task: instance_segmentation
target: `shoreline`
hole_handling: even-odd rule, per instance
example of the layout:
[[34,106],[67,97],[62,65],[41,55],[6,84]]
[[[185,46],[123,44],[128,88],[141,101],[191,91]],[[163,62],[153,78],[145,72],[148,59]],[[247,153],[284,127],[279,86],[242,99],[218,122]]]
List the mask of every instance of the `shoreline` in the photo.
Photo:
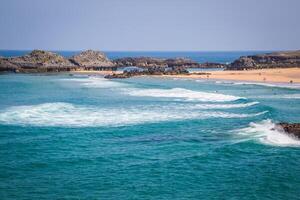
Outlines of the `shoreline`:
[[[186,78],[195,79],[210,80],[239,81],[243,81],[257,83],[267,83],[290,84],[300,84],[300,67],[298,68],[279,68],[265,69],[247,70],[243,71],[239,70],[217,71],[200,71],[204,74],[198,74],[195,72],[188,74],[166,75],[138,75],[141,76],[165,77],[178,78]],[[110,70],[106,71],[86,70],[73,70],[75,71],[55,72],[58,73],[81,74],[90,75],[100,75],[102,76],[116,74],[122,74],[122,71],[112,71]]]
[[195,73],[191,73],[187,75],[160,75],[163,77],[187,78],[195,79],[214,80],[219,80],[242,81],[252,82],[267,83],[287,83],[291,84],[296,83],[300,83],[300,68],[275,68],[271,69],[262,69],[242,71],[235,70],[225,71],[203,71],[203,73],[209,73],[209,75],[207,74],[200,75]]

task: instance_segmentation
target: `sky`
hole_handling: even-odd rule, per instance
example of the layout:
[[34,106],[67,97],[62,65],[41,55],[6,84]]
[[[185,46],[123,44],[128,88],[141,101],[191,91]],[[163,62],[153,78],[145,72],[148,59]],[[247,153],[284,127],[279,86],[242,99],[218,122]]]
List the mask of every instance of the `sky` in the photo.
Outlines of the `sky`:
[[34,49],[57,50],[80,50],[91,49],[107,51],[223,51],[256,50],[291,50],[300,49],[300,0],[0,0],[0,49],[9,50],[29,50]]

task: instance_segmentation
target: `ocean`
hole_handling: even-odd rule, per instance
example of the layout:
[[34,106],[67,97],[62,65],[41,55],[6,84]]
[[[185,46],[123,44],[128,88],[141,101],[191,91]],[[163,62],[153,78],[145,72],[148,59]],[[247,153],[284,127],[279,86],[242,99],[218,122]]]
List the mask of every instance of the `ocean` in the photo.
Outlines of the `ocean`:
[[[300,86],[296,84],[270,84],[200,79],[149,77],[137,77],[119,80],[107,80],[100,76],[72,75],[68,73],[52,74],[5,74],[0,74],[0,199],[299,199],[300,183],[300,141],[272,129],[277,122],[300,122]],[[212,52],[208,53],[184,52],[189,57],[197,57],[197,61],[214,62],[230,62],[246,52]],[[136,52],[134,55],[165,57],[182,57],[183,53]],[[132,56],[132,52],[115,52],[108,57]],[[7,56],[10,52],[0,50],[0,55]]]

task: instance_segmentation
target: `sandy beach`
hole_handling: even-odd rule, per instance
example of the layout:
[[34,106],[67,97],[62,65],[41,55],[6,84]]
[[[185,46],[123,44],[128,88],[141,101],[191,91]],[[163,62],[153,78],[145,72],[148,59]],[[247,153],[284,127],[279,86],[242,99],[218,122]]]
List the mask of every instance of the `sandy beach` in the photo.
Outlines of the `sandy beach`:
[[[192,73],[188,75],[160,75],[157,77],[175,77],[180,78],[215,79],[227,80],[238,81],[251,81],[255,82],[282,83],[300,83],[300,68],[277,68],[273,69],[262,69],[258,70],[240,71],[203,71],[203,73],[208,73],[211,75],[201,75],[196,73]],[[82,74],[101,75],[118,74],[123,72],[119,71],[89,71],[84,70],[80,71],[71,71],[72,73],[77,74]]]
[[210,75],[201,75],[197,74],[183,75],[177,75],[171,77],[185,78],[189,78],[216,79],[228,80],[239,81],[243,81],[264,82],[289,83],[300,83],[300,68],[278,68],[274,69],[263,69],[259,70],[239,71],[205,71],[206,73],[210,73]]

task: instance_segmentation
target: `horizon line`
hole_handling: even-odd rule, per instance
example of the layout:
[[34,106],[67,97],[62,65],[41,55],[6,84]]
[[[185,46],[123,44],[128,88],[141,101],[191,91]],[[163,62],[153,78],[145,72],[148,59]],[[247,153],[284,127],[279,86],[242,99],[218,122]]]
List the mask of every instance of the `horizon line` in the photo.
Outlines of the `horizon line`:
[[0,49],[0,51],[31,51],[35,50],[52,51],[57,52],[61,51],[78,52],[90,50],[106,52],[249,52],[251,51],[256,52],[254,51],[261,52],[265,52],[284,51],[295,51],[300,50],[300,48],[298,49],[287,49],[269,50],[246,50],[102,50],[89,48],[85,49],[77,50],[60,50],[46,49],[38,48],[35,48],[31,49]]

